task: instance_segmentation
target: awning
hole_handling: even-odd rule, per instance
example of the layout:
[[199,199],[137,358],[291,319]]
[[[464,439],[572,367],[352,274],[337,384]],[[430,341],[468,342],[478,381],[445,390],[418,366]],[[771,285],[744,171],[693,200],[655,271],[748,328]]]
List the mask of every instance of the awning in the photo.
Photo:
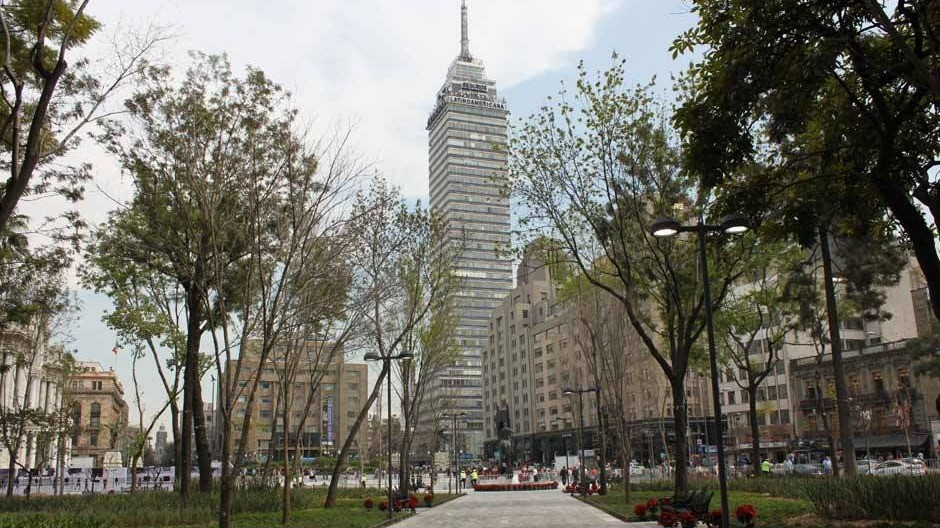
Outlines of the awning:
[[[867,448],[877,449],[892,448],[906,448],[908,444],[908,439],[904,433],[893,433],[885,435],[858,436],[854,437],[855,447],[857,451],[863,450]],[[927,441],[929,434],[917,432],[909,435],[911,447],[919,447]]]

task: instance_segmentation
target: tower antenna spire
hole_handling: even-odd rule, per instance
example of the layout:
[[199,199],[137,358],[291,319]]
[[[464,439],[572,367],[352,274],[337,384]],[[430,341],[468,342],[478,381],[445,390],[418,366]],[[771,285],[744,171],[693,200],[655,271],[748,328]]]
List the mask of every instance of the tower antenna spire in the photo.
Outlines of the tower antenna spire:
[[461,5],[461,50],[460,57],[466,59],[472,59],[469,48],[468,23],[468,18],[466,0],[462,0]]

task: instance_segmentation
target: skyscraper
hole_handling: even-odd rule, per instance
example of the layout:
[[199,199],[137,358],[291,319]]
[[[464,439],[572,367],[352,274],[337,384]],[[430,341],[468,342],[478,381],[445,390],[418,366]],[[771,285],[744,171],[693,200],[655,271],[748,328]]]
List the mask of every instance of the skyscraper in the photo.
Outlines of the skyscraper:
[[[490,313],[512,289],[511,261],[504,253],[509,244],[510,216],[508,199],[500,196],[501,180],[507,165],[507,125],[508,111],[493,82],[486,77],[483,63],[471,55],[469,47],[467,8],[464,0],[461,6],[461,34],[460,53],[452,63],[427,123],[429,134],[430,207],[448,222],[451,234],[447,244],[458,244],[463,248],[456,270],[464,282],[457,301],[459,317],[457,339],[462,353],[455,365],[436,380],[429,394],[429,401],[440,403],[438,411],[463,413],[459,449],[478,454],[482,452],[483,420],[482,397],[482,353],[487,344]],[[429,420],[426,415],[418,421],[427,427]]]

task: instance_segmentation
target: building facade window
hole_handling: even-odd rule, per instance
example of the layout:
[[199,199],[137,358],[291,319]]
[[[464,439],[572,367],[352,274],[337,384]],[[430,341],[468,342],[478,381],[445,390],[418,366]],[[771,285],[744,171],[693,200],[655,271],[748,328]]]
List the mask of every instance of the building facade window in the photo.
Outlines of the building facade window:
[[101,427],[100,426],[101,410],[100,406],[97,402],[93,402],[90,407],[90,419],[89,423],[90,427],[95,428]]

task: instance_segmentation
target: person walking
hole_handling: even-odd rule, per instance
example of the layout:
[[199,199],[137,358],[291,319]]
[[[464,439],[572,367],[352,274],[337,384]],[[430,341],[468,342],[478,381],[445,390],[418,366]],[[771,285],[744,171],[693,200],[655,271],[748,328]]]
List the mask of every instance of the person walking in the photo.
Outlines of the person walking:
[[770,474],[771,466],[770,461],[766,458],[765,457],[761,465],[761,471],[764,476],[766,476]]
[[568,470],[567,466],[566,466],[561,469],[560,473],[560,477],[563,485],[567,487],[568,481]]
[[465,489],[466,487],[466,481],[467,475],[465,469],[461,468],[459,473],[459,477],[457,487],[458,494],[462,485]]
[[832,463],[829,457],[827,456],[826,456],[823,461],[823,471],[826,476],[828,476],[832,474]]
[[476,485],[478,480],[478,473],[476,468],[473,468],[471,474],[471,483],[474,489]]
[[789,455],[785,460],[783,464],[784,464],[784,472],[786,476],[790,476],[793,474],[794,468],[792,459]]

